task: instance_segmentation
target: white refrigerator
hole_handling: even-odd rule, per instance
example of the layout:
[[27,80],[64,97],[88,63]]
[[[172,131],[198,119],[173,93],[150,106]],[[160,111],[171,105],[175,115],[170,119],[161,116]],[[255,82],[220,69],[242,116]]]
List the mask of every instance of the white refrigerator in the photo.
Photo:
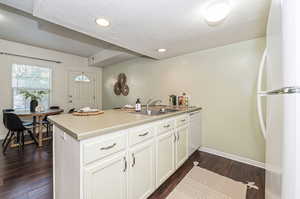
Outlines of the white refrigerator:
[[[266,199],[300,199],[300,0],[272,0],[267,30],[267,46],[264,54],[259,72],[257,101],[259,118],[262,132],[266,140]],[[262,89],[265,81],[267,88]],[[266,107],[265,113],[262,107]]]

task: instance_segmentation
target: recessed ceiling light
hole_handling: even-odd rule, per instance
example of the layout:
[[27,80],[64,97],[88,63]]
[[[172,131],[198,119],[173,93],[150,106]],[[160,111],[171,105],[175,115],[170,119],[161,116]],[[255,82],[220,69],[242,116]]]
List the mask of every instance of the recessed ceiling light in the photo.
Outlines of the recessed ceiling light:
[[106,27],[110,25],[110,22],[107,20],[103,18],[97,18],[96,21],[96,23],[100,26]]
[[158,52],[163,53],[161,52],[166,52],[167,50],[163,48],[161,48],[157,50]]
[[224,20],[229,14],[231,10],[230,4],[229,4],[228,0],[214,0],[206,5],[205,9],[204,7],[203,15],[206,21],[210,24],[216,24]]

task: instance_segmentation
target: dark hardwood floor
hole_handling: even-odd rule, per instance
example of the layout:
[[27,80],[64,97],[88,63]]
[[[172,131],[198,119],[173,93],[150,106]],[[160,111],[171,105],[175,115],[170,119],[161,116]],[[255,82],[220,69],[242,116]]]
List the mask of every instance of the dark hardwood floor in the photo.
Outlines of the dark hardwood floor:
[[[42,148],[37,148],[33,145],[26,146],[24,151],[19,153],[17,149],[8,149],[6,157],[0,152],[0,199],[52,199],[52,147],[50,141]],[[190,170],[193,166],[193,162],[197,160],[200,164],[200,167],[210,170],[221,175],[229,177],[235,180],[247,183],[249,181],[254,181],[259,188],[259,190],[249,189],[247,193],[247,199],[264,199],[264,193],[265,173],[263,169],[244,164],[220,157],[202,152],[195,152],[179,170],[175,173],[161,186],[148,199],[164,199],[168,195]]]
[[42,148],[38,148],[34,145],[29,145],[25,146],[25,150],[19,153],[17,148],[12,149],[8,148],[6,156],[2,155],[2,147],[0,154],[0,199],[52,199],[52,145],[49,140],[48,144],[45,141],[45,146]]

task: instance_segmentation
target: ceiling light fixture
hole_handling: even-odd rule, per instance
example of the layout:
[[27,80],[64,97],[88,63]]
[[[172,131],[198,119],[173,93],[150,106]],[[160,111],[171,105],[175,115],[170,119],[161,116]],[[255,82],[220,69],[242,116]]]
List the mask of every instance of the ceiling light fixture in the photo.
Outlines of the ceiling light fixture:
[[161,48],[157,50],[158,52],[162,53],[168,51],[166,49],[162,48]]
[[107,20],[103,18],[98,18],[97,17],[96,22],[99,26],[108,27],[110,24],[111,23]]
[[203,15],[205,19],[208,24],[213,25],[217,24],[221,22],[225,19],[226,19],[229,14],[231,10],[231,8],[228,0],[213,0],[206,5],[203,12]]

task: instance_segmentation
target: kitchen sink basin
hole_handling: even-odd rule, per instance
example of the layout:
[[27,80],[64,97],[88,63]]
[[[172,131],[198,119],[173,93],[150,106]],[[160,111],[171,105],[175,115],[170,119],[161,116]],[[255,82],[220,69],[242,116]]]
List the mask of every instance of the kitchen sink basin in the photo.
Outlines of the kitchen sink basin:
[[141,112],[133,112],[136,114],[148,115],[150,116],[161,115],[165,114],[180,111],[176,109],[170,109],[166,108],[166,109],[163,108],[159,110],[155,109],[149,109],[148,111],[143,109]]

